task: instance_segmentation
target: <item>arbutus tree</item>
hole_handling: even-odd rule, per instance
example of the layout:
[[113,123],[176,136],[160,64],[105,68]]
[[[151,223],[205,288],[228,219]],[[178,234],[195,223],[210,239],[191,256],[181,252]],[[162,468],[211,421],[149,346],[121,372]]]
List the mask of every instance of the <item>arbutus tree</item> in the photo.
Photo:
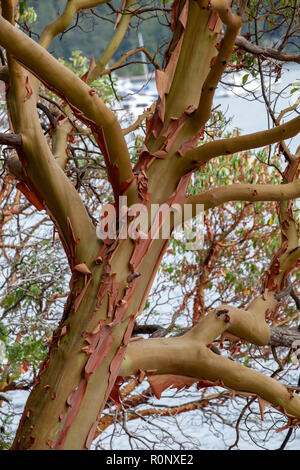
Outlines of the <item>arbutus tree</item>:
[[[121,377],[138,374],[140,380],[147,373],[157,394],[169,385],[188,386],[196,381],[201,388],[216,385],[259,397],[289,416],[289,425],[295,427],[300,417],[300,397],[278,381],[216,353],[210,346],[220,335],[228,334],[260,346],[269,345],[272,332],[267,321],[275,314],[282,299],[291,292],[289,277],[297,265],[300,253],[297,226],[291,201],[299,196],[298,166],[299,154],[291,151],[285,141],[297,135],[300,127],[300,117],[295,117],[281,122],[286,114],[296,109],[295,105],[275,116],[273,112],[274,127],[251,134],[218,138],[217,134],[201,142],[212,115],[212,104],[217,86],[230,66],[242,66],[253,53],[260,69],[265,57],[281,61],[299,61],[299,55],[284,51],[295,31],[297,2],[290,7],[282,6],[276,15],[277,2],[266,2],[273,15],[273,27],[284,28],[284,38],[277,48],[267,48],[251,42],[251,30],[247,38],[241,35],[242,21],[257,11],[265,19],[256,2],[237,2],[233,5],[225,0],[199,1],[175,1],[172,6],[170,24],[172,38],[165,52],[162,68],[155,63],[158,100],[149,111],[144,144],[136,163],[132,166],[124,130],[93,84],[104,70],[123,38],[135,8],[134,1],[127,1],[118,17],[115,35],[98,61],[92,61],[86,74],[80,78],[47,51],[54,37],[68,28],[76,14],[106,2],[69,0],[62,15],[44,29],[38,44],[16,27],[15,20],[18,2],[1,1],[0,44],[6,51],[7,61],[1,69],[1,78],[5,83],[11,134],[1,134],[1,142],[15,149],[8,161],[9,170],[19,180],[17,187],[37,210],[46,212],[51,217],[67,256],[72,273],[69,293],[61,320],[52,337],[47,358],[41,366],[25,408],[12,449],[74,449],[89,448],[97,431],[107,399],[116,396]],[[263,275],[256,295],[250,304],[239,307],[224,303],[206,313],[201,292],[207,274],[203,271],[196,286],[198,303],[194,308],[193,327],[182,336],[131,340],[132,331],[137,317],[142,311],[168,243],[165,239],[98,239],[91,215],[78,191],[80,182],[73,184],[66,171],[68,142],[73,133],[81,128],[96,143],[104,161],[108,180],[111,185],[116,207],[121,196],[127,196],[128,204],[142,203],[149,212],[152,204],[204,205],[205,211],[233,201],[276,201],[279,205],[280,243]],[[199,181],[206,165],[212,164],[217,173],[219,157],[232,155],[247,150],[279,143],[278,150],[286,160],[280,183],[234,183],[187,194],[191,175],[195,172]],[[54,114],[39,100],[41,85],[62,100],[61,112]],[[44,122],[36,108],[45,112],[50,122],[51,136],[43,133]],[[235,57],[236,65],[231,63],[236,44],[246,54]],[[271,107],[262,78],[262,92],[267,106]],[[253,19],[254,37],[259,38],[256,21]],[[162,219],[155,219],[152,224],[162,225]],[[210,252],[210,262],[219,254]]]

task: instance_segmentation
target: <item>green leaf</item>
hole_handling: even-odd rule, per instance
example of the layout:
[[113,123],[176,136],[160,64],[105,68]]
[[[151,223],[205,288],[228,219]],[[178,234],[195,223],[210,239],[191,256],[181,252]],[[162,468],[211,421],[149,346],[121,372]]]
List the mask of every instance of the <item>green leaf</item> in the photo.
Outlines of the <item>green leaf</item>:
[[37,297],[40,295],[40,289],[37,287],[39,286],[34,285],[30,286],[30,289],[29,289],[31,293],[32,294]]
[[246,83],[249,76],[249,74],[245,74],[242,78],[242,84],[245,85],[245,83]]
[[21,17],[23,15],[25,10],[27,7],[27,0],[22,1],[19,5],[19,9]]

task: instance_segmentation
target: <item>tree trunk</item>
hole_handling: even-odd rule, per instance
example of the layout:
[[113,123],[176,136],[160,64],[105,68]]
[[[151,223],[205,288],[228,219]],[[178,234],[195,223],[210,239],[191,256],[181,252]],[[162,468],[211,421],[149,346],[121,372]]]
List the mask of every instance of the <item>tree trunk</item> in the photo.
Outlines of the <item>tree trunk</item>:
[[[157,268],[157,261],[165,244],[165,240],[156,240],[146,255],[139,269],[140,275],[130,282],[126,281],[130,271],[128,267],[133,245],[132,241],[125,239],[110,257],[111,268],[108,274],[106,261],[92,269],[92,275],[84,274],[85,282],[91,279],[87,289],[76,311],[76,290],[82,281],[74,282],[61,323],[54,335],[47,360],[43,364],[36,384],[30,395],[12,449],[79,449],[89,447],[93,434],[93,426],[100,411],[104,406],[108,396],[118,374],[127,341],[132,329],[134,316],[139,310],[153,274]],[[112,325],[105,328],[104,323]],[[110,288],[109,295],[104,293]],[[73,280],[78,276],[74,273]],[[101,304],[97,307],[100,298]],[[100,295],[104,295],[103,301]]]

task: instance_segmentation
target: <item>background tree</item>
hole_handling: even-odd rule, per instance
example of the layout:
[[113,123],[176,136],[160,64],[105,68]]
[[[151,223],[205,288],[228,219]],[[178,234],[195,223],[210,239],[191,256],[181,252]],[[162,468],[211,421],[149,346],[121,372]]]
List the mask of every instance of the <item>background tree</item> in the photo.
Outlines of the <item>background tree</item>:
[[[80,54],[74,55],[72,65],[57,60],[47,52],[53,38],[68,29],[75,15],[105,2],[70,0],[61,15],[42,32],[38,45],[20,30],[27,28],[25,2],[2,2],[0,43],[6,49],[0,78],[5,82],[11,134],[1,134],[1,142],[14,150],[5,152],[5,160],[10,172],[18,181],[17,188],[30,202],[20,204],[20,196],[10,178],[2,190],[3,227],[15,216],[17,227],[12,243],[3,243],[2,249],[7,261],[6,294],[2,302],[5,319],[20,306],[24,321],[17,325],[17,338],[10,343],[7,321],[3,321],[2,334],[11,356],[3,375],[2,392],[20,387],[19,376],[31,365],[35,371],[43,353],[43,339],[48,338],[49,351],[38,373],[34,372],[34,383],[13,445],[14,449],[73,448],[90,447],[94,436],[112,422],[102,413],[109,396],[130,420],[135,418],[135,410],[129,416],[127,408],[146,403],[152,392],[158,397],[167,386],[189,387],[196,383],[201,392],[194,404],[173,407],[173,413],[220,404],[233,397],[233,389],[248,401],[241,413],[241,419],[258,395],[262,417],[266,402],[288,417],[291,429],[298,424],[300,401],[292,384],[285,385],[249,367],[252,358],[258,359],[252,345],[263,346],[258,353],[268,358],[271,350],[279,367],[272,375],[277,376],[288,364],[288,357],[281,359],[274,348],[279,345],[290,346],[297,336],[296,331],[272,329],[270,325],[287,324],[297,317],[290,304],[283,303],[289,293],[298,302],[293,286],[299,254],[297,220],[291,201],[299,195],[298,155],[284,142],[299,132],[299,117],[291,116],[298,104],[277,111],[265,85],[266,72],[279,78],[282,61],[299,61],[295,43],[298,33],[296,21],[297,2],[287,5],[276,2],[241,2],[231,7],[227,1],[198,2],[178,1],[171,6],[170,27],[173,33],[161,66],[144,50],[155,68],[159,100],[148,112],[145,138],[130,155],[124,135],[139,124],[123,130],[107,104],[111,89],[103,78],[113,67],[104,70],[124,36],[131,17],[139,15],[140,7],[128,1],[118,15],[115,35],[98,61],[87,64]],[[155,333],[156,338],[129,341],[137,317],[143,310],[155,276],[168,245],[164,240],[98,240],[95,229],[97,210],[104,194],[109,201],[108,182],[116,204],[120,195],[127,195],[130,204],[138,202],[149,208],[149,203],[202,203],[209,212],[205,219],[207,250],[184,258],[179,242],[170,248],[168,254],[175,255],[176,265],[167,258],[161,269],[185,289],[182,305],[165,324],[150,325],[147,307],[141,318],[146,320],[147,326],[135,325],[135,332]],[[223,115],[213,110],[213,97],[224,72],[247,68],[241,86],[257,74],[261,81],[261,97],[267,105],[273,124],[270,129],[243,136],[237,134],[221,137]],[[67,273],[67,265],[57,261],[57,234],[62,242],[72,274],[69,293],[59,325],[50,338],[51,311],[67,294],[61,287]],[[279,214],[266,224],[266,215],[272,206],[260,205],[256,201],[277,201]],[[129,396],[146,374],[153,391]],[[280,30],[280,38],[271,49],[261,46],[261,38]],[[30,330],[30,315],[37,310],[41,313],[39,329]],[[40,230],[50,217],[55,228],[52,239]],[[120,377],[137,376],[119,393]],[[207,397],[208,386],[225,387],[226,391]],[[270,235],[270,246],[263,246],[261,233]],[[158,415],[157,410],[147,409],[141,416]],[[45,261],[34,274],[37,256]],[[267,147],[259,153],[241,152],[260,147]],[[175,335],[178,327],[189,330],[183,336]],[[240,37],[243,17],[248,32]],[[192,173],[194,173],[190,194],[186,195]],[[83,67],[85,74],[80,79],[71,69],[80,73]],[[43,214],[33,216],[32,205]],[[219,354],[225,342],[225,355]],[[120,59],[125,60],[138,49]],[[279,144],[271,151],[270,144]]]

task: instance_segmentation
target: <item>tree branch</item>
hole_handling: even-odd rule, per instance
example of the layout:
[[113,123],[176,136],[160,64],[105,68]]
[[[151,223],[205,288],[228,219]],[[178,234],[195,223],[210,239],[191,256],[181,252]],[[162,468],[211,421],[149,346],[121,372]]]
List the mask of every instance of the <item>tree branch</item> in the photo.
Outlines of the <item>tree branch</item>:
[[[22,136],[22,147],[17,150],[19,159],[13,156],[13,160],[8,163],[10,170],[21,180],[18,184],[18,188],[38,210],[45,209],[55,222],[71,265],[77,260],[89,262],[98,248],[98,244],[96,239],[95,228],[91,222],[80,197],[72,184],[55,161],[42,131],[36,107],[36,96],[32,89],[29,77],[33,78],[15,59],[8,50],[8,63],[10,79],[10,86],[8,91],[7,102],[11,124],[14,130]],[[13,21],[13,16],[10,3],[2,1],[2,13]],[[1,17],[0,22],[4,22],[11,30],[20,32]],[[78,241],[75,252],[74,241]],[[20,31],[22,37],[28,38]],[[19,44],[20,50],[23,44]]]
[[199,324],[183,336],[174,338],[160,338],[135,341],[129,343],[125,358],[120,371],[120,375],[127,376],[136,373],[138,369],[155,371],[157,375],[166,374],[182,375],[214,381],[221,380],[224,385],[234,390],[257,394],[274,406],[283,408],[286,413],[300,418],[300,397],[293,394],[281,383],[256,371],[211,352],[207,346],[214,338],[225,330],[237,336],[241,336],[255,344],[267,344],[270,338],[268,325],[265,323],[263,310],[250,313],[225,305],[211,312],[199,322]]
[[297,329],[288,328],[280,327],[270,327],[270,339],[269,343],[271,346],[278,347],[285,347],[290,348],[292,347],[294,342],[298,341],[300,345],[300,331]]
[[0,67],[0,81],[2,81],[6,83],[10,82],[9,81],[9,78],[8,67],[5,65]]
[[[206,123],[210,116],[213,99],[218,84],[232,54],[235,39],[241,27],[242,23],[240,16],[232,13],[230,6],[230,2],[226,0],[213,0],[208,3],[210,9],[218,13],[223,23],[226,24],[226,30],[219,53],[216,58],[204,83],[198,107],[192,117],[192,121],[196,124],[198,130]],[[207,3],[199,1],[200,6]],[[205,4],[202,8],[206,8]]]
[[54,130],[57,126],[57,123],[55,118],[54,116],[48,108],[43,104],[39,102],[38,102],[36,106],[44,112],[48,118],[51,125]]
[[63,170],[66,166],[67,160],[67,152],[68,136],[71,131],[73,127],[71,122],[67,119],[62,125],[58,125],[55,129],[52,136],[52,152],[56,161]]
[[205,163],[215,157],[228,154],[229,155],[237,152],[261,147],[275,143],[296,136],[300,130],[300,117],[297,117],[289,121],[274,128],[249,134],[225,139],[216,140],[205,144],[200,147],[185,152],[182,160],[192,162],[193,164],[198,166]]
[[215,188],[196,195],[190,195],[185,199],[184,204],[191,204],[196,207],[196,204],[203,204],[205,210],[218,206],[226,202],[233,201],[248,201],[252,202],[267,201],[284,201],[300,197],[300,180],[296,180],[295,182],[277,185],[273,184],[234,184]]
[[21,148],[22,144],[22,136],[19,134],[14,134],[0,133],[0,145],[5,145],[16,148]]
[[273,58],[273,59],[285,62],[295,62],[300,63],[300,53],[285,53],[276,49],[256,45],[252,43],[242,36],[237,36],[235,43],[238,47],[243,49],[248,52],[253,53],[251,54],[269,58]]
[[0,42],[15,58],[29,69],[51,89],[69,102],[72,106],[81,111],[84,115],[98,126],[103,128],[107,146],[109,158],[109,166],[113,167],[115,165],[119,168],[120,184],[129,179],[133,176],[127,145],[123,135],[122,130],[114,113],[108,109],[97,94],[92,92],[89,86],[80,79],[70,70],[65,67],[49,54],[46,50],[9,23],[2,17],[0,17]]
[[46,49],[48,49],[52,41],[57,34],[62,33],[69,27],[76,13],[82,10],[86,9],[90,9],[95,7],[100,4],[108,3],[109,0],[68,0],[65,8],[62,14],[52,22],[45,27],[41,35],[40,42],[39,40],[40,45]]
[[[296,328],[290,328],[275,326],[270,326],[270,338],[268,344],[274,347],[282,347],[291,348],[295,341],[300,341],[300,330]],[[157,324],[144,324],[146,325],[135,324],[133,331],[133,335],[147,334],[153,337],[165,336],[168,330]],[[186,331],[180,333],[175,335],[175,337],[185,335]]]
[[131,125],[126,128],[123,129],[123,134],[126,135],[135,130],[136,130],[145,119],[147,117],[152,114],[155,110],[156,102],[154,102],[149,109],[146,109],[142,114],[138,116],[137,120]]
[[122,15],[120,22],[118,24],[116,32],[103,53],[96,63],[95,67],[88,76],[87,81],[88,84],[92,83],[103,71],[122,41],[124,37],[130,23],[132,16],[133,15],[129,13],[134,9],[135,0],[126,0],[126,3]]
[[102,76],[106,74],[109,74],[123,65],[124,66],[129,64],[127,62],[125,65],[124,63],[127,59],[133,55],[143,52],[156,69],[160,69],[159,65],[157,63],[146,48],[143,46],[144,47],[139,47],[133,50],[129,51],[122,56],[119,61],[118,61],[113,65],[109,68],[103,70],[99,75]]

